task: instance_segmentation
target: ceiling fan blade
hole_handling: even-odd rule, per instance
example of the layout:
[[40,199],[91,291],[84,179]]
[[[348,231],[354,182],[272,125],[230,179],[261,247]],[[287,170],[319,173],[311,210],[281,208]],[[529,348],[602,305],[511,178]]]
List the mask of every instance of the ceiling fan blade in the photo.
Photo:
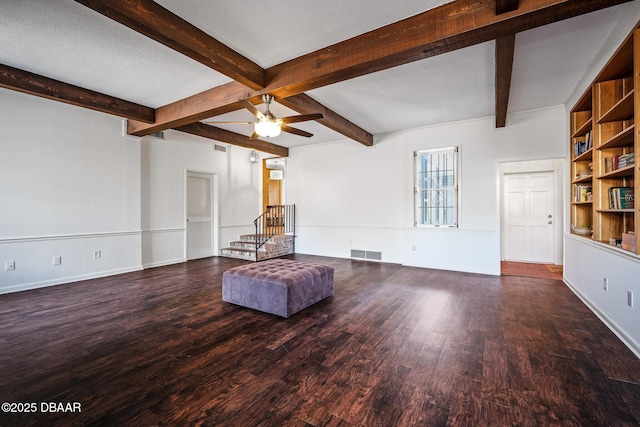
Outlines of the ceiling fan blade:
[[203,121],[200,123],[207,124],[245,124],[243,125],[250,124],[255,124],[255,122],[237,121]]
[[242,99],[238,101],[241,104],[259,119],[264,119],[265,115],[253,105],[247,101]]
[[253,132],[253,133],[250,137],[251,140],[257,139],[261,136],[255,132]]
[[294,116],[284,117],[276,120],[280,123],[285,124],[294,123],[313,120],[318,120],[324,118],[323,114],[319,113],[315,113],[313,114],[307,114]]
[[300,136],[307,137],[311,137],[314,135],[310,133],[302,130],[290,127],[286,125],[281,125],[281,131],[286,132]]

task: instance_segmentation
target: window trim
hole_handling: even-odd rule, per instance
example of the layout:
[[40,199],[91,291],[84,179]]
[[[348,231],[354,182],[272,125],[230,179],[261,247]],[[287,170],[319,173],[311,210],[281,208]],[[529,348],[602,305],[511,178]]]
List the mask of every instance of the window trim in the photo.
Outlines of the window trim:
[[[419,150],[414,152],[414,175],[413,179],[414,187],[414,227],[419,228],[459,228],[460,199],[459,182],[459,146],[451,146],[440,148]],[[419,165],[419,160],[421,156],[441,153],[452,152],[454,156],[453,171],[453,186],[445,188],[451,188],[454,193],[455,206],[453,210],[454,220],[454,224],[426,224],[420,223],[420,219],[419,210],[421,207],[419,196],[424,190],[420,190],[418,181],[420,168]]]

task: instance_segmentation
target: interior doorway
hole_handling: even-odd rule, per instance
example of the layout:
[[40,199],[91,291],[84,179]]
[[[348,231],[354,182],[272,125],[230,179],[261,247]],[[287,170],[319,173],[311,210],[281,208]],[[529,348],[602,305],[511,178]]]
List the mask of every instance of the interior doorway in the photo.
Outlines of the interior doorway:
[[284,204],[284,195],[285,167],[286,163],[284,158],[271,158],[263,160],[263,195],[262,212],[266,211],[267,206],[282,205]]
[[562,193],[562,159],[550,160],[501,163],[501,199],[502,261],[513,261],[562,265],[562,217],[561,213]]
[[191,260],[213,256],[216,252],[217,244],[217,232],[216,219],[214,213],[215,199],[215,180],[213,174],[188,171],[186,181],[186,256],[187,260]]

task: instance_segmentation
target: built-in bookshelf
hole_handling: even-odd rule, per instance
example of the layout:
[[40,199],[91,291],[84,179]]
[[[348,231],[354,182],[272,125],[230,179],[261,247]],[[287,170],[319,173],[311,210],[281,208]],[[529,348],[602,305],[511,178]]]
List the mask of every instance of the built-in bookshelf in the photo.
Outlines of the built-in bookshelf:
[[604,244],[613,245],[637,254],[640,246],[636,231],[640,223],[640,209],[635,202],[635,196],[640,190],[637,178],[639,174],[640,132],[635,125],[636,118],[640,113],[640,26],[636,28],[626,39],[573,108],[570,114],[571,134],[570,138],[571,160],[571,232]]

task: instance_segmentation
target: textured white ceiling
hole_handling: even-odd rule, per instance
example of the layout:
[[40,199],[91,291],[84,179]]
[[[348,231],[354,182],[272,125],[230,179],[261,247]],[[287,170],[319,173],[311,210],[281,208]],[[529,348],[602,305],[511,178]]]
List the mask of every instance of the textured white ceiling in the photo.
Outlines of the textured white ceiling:
[[25,70],[155,108],[230,81],[230,79],[194,61],[71,0],[0,0],[0,63]]
[[[33,72],[152,107],[157,107],[228,82],[228,78],[71,0],[0,0],[0,63]],[[309,91],[310,96],[372,133],[385,133],[433,124],[493,115],[495,106],[494,43],[490,42]],[[443,4],[448,1],[407,0],[398,2],[382,0],[325,0],[321,1],[255,0],[236,1],[208,0],[157,0],[160,4],[265,68]],[[517,34],[509,113],[563,104],[623,14],[640,8],[640,2],[635,1],[598,12]],[[315,134],[309,139],[283,134],[271,141],[289,147],[339,140],[342,136],[312,121],[294,125]],[[220,116],[216,120],[253,120],[247,111],[240,111]],[[277,104],[271,109],[279,117],[296,113]],[[227,129],[246,134],[251,134],[251,126],[227,125]]]
[[336,43],[450,2],[452,0],[405,0],[399,1],[377,0],[300,0],[296,1],[286,0],[200,1],[168,0],[160,0],[156,2],[265,68],[272,66],[332,44]]

